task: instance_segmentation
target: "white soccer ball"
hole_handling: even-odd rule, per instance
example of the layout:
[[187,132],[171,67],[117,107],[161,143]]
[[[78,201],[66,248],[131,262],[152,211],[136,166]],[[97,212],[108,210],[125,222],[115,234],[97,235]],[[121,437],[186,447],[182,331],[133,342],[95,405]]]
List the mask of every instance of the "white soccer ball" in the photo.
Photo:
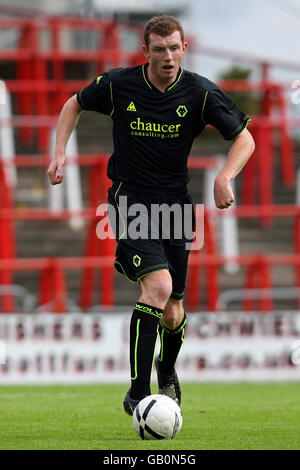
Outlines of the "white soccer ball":
[[178,434],[182,426],[182,416],[180,408],[175,401],[167,396],[159,394],[154,394],[146,397],[139,402],[133,413],[133,425],[138,435],[144,440],[167,439],[172,439]]

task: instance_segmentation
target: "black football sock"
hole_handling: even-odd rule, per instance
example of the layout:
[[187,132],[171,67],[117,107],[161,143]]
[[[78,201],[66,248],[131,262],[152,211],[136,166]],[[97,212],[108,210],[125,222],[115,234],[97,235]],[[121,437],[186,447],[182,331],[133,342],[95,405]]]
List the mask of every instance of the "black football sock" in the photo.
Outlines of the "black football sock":
[[158,360],[158,365],[160,373],[163,375],[169,376],[173,374],[174,370],[174,366],[178,355],[182,345],[184,338],[184,330],[186,323],[186,318],[185,314],[183,319],[179,326],[175,329],[171,330],[162,324],[162,321],[160,321],[159,326],[159,332],[161,344],[159,357]]
[[133,311],[130,324],[130,357],[131,379],[131,389],[130,394],[133,399],[140,399],[151,393],[150,385],[155,349],[158,332],[158,326],[163,310],[140,302],[137,302]]

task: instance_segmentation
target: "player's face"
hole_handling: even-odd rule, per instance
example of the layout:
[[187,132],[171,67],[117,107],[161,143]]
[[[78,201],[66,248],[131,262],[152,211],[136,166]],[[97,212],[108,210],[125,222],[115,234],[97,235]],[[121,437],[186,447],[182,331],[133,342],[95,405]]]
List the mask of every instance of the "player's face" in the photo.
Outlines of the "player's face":
[[144,53],[149,62],[149,74],[156,80],[162,82],[170,83],[175,80],[181,64],[182,59],[187,47],[187,43],[183,43],[179,31],[175,31],[175,32],[165,37],[152,33],[149,36],[149,44],[148,49],[144,44],[143,49]]

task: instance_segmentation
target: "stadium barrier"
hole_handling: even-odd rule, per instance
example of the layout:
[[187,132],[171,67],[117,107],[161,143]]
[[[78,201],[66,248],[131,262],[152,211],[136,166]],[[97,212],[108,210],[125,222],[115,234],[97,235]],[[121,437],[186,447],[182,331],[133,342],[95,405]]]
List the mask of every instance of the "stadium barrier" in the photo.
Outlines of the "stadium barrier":
[[[0,342],[3,347],[0,357],[0,384],[47,383],[127,383],[130,376],[129,365],[129,328],[131,313],[127,307],[121,307],[116,311],[106,313],[99,311],[83,315],[74,313],[59,315],[46,313],[38,314],[22,314],[0,315]],[[300,312],[281,311],[277,312],[228,312],[220,311],[218,315],[213,315],[209,312],[187,313],[187,321],[184,342],[175,366],[181,381],[282,381],[300,381]],[[152,373],[153,384],[156,380],[156,373]],[[159,343],[155,354],[159,353]]]

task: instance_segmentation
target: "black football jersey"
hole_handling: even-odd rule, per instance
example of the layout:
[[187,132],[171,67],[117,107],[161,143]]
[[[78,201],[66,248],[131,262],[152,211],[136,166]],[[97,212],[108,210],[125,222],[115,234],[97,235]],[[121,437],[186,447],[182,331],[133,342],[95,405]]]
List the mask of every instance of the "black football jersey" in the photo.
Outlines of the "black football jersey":
[[218,86],[204,77],[180,68],[176,81],[163,92],[159,91],[147,78],[147,64],[136,67],[113,69],[100,75],[89,85],[77,93],[78,104],[85,110],[93,110],[111,117],[113,121],[113,135],[114,151],[109,160],[107,174],[112,181],[122,181],[131,185],[145,188],[145,191],[160,189],[164,190],[182,188],[189,180],[187,161],[193,141],[203,130],[208,123],[218,129],[226,140],[232,140],[246,127],[250,119]]

